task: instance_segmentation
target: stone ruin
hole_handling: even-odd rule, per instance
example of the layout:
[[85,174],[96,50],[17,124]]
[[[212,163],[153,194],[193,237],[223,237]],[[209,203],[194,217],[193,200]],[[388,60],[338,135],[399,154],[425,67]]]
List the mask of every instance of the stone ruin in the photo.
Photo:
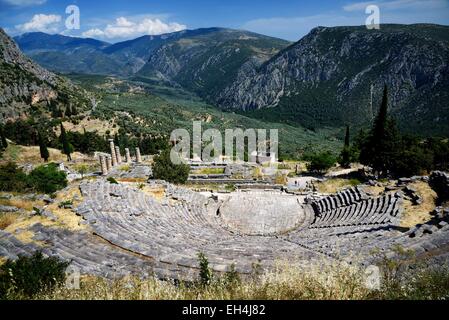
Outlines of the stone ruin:
[[162,182],[153,182],[152,186],[162,187],[165,192],[162,199],[157,199],[136,188],[120,184],[110,184],[103,177],[95,181],[84,181],[80,186],[84,201],[75,210],[87,227],[86,231],[76,232],[36,224],[31,229],[37,242],[23,244],[11,234],[0,231],[0,255],[15,259],[19,254],[29,254],[38,249],[51,256],[57,256],[70,261],[85,274],[97,275],[110,278],[131,274],[146,276],[155,275],[160,278],[191,280],[198,276],[197,254],[202,251],[209,260],[211,268],[218,273],[228,271],[232,264],[241,275],[251,274],[255,265],[263,269],[272,269],[279,260],[298,264],[319,263],[326,261],[340,261],[363,265],[375,264],[375,258],[372,253],[374,249],[390,257],[396,256],[393,248],[397,246],[414,251],[418,257],[425,257],[429,263],[445,263],[449,261],[449,212],[444,208],[433,213],[433,218],[426,223],[410,229],[401,227],[399,223],[402,213],[402,191],[385,193],[378,196],[370,196],[360,187],[350,188],[332,195],[322,195],[314,193],[303,195],[291,194],[276,190],[250,190],[220,194],[200,193]]
[[[107,176],[113,169],[123,163],[122,158],[121,151],[119,146],[115,146],[113,139],[110,139],[110,155],[99,155],[99,159],[101,170],[103,176]],[[129,148],[125,148],[125,164],[129,164],[133,163],[130,152]],[[142,163],[142,157],[138,146],[135,150],[135,163],[140,164]]]

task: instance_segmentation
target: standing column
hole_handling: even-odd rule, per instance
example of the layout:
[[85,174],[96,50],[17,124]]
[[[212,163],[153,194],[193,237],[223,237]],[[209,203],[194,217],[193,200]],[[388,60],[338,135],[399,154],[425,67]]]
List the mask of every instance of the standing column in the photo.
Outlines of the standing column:
[[112,170],[112,158],[109,156],[107,156],[106,159],[106,164],[108,171],[108,172]]
[[120,154],[120,149],[117,145],[117,147],[115,147],[116,155],[117,159],[116,157],[117,164],[121,164],[122,163],[121,152]]
[[100,156],[100,161],[102,173],[103,177],[104,176],[108,175],[107,164],[106,165],[106,160],[104,156]]
[[111,156],[112,160],[112,165],[114,168],[117,164],[117,160],[115,148],[113,139],[108,140],[110,141]]
[[140,150],[137,146],[136,151],[136,162],[138,163],[142,163],[142,159],[141,155]]
[[125,148],[126,163],[130,163],[132,162],[131,159],[130,152],[129,148]]

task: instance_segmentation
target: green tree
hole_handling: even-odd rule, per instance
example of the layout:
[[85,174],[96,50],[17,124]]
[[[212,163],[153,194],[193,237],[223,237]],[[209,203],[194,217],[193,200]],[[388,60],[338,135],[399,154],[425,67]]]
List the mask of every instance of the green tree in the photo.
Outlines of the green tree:
[[8,142],[7,142],[3,128],[3,126],[0,126],[0,144],[2,149],[6,149],[8,146]]
[[70,118],[72,116],[72,112],[71,107],[69,104],[66,108],[65,115],[66,117]]
[[71,111],[72,115],[74,116],[78,115],[78,111],[75,105],[73,105]]
[[73,151],[73,146],[69,143],[65,129],[62,123],[61,123],[60,127],[61,131],[60,137],[59,137],[61,145],[62,145],[62,153],[66,155],[68,161],[72,161],[71,154]]
[[350,128],[348,125],[346,129],[345,141],[343,149],[340,156],[340,162],[341,166],[346,168],[350,168],[351,162],[351,155],[350,136]]
[[37,167],[29,174],[28,179],[30,185],[37,191],[49,194],[55,193],[57,191],[66,187],[67,187],[68,183],[66,173],[59,170],[57,165],[53,163],[46,165]]
[[17,164],[11,162],[0,166],[0,191],[14,192],[15,191],[25,191],[28,187],[27,180],[27,176],[23,170],[17,166]]
[[162,152],[159,156],[155,157],[154,161],[153,170],[153,178],[163,180],[173,183],[181,184],[186,182],[188,178],[190,170],[189,165],[183,164],[174,164],[171,160],[171,156],[170,158],[171,151],[168,149]]
[[375,120],[374,125],[364,144],[361,146],[360,161],[364,164],[370,166],[375,172],[381,175],[388,175],[393,170],[399,155],[401,146],[401,137],[396,125],[395,121],[388,116],[388,90],[386,85],[385,87],[382,102],[379,112]]
[[417,175],[426,174],[431,170],[433,161],[433,155],[417,144],[411,144],[409,145],[404,145],[399,154],[392,169],[395,176],[400,177],[407,177]]
[[433,165],[432,169],[439,170],[445,170],[445,171],[449,170],[449,143],[447,139],[432,137],[434,138],[429,138],[424,142],[425,149],[427,153],[433,153]]
[[312,172],[323,173],[330,169],[331,167],[335,165],[336,161],[335,157],[329,152],[321,152],[323,153],[318,153],[310,155],[306,158],[309,162],[307,165],[307,169]]
[[38,137],[40,153],[41,158],[47,163],[50,156],[47,146],[46,138],[42,135],[41,131],[38,132]]

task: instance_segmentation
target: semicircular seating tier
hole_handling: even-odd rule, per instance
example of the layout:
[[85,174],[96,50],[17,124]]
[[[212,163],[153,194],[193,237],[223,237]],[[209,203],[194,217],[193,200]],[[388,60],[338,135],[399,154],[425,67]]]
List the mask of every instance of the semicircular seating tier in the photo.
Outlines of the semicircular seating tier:
[[7,232],[0,232],[0,255],[12,258],[38,250],[68,260],[83,273],[112,277],[130,274],[148,275],[154,274],[161,278],[192,279],[198,276],[198,253],[205,253],[214,272],[228,271],[233,264],[241,274],[250,274],[256,265],[263,269],[272,268],[279,260],[303,264],[321,262],[334,259],[367,264],[375,260],[372,253],[375,249],[390,256],[394,255],[394,247],[400,246],[406,249],[412,249],[419,255],[430,256],[438,263],[449,260],[449,219],[447,215],[435,217],[427,223],[411,229],[399,228],[398,224],[402,208],[400,194],[388,194],[377,197],[369,197],[359,188],[351,188],[333,195],[315,198],[288,194],[277,191],[263,191],[237,192],[220,196],[208,196],[180,187],[165,183],[159,185],[165,189],[165,196],[159,200],[139,189],[120,184],[111,184],[105,180],[82,183],[80,187],[84,201],[76,209],[77,214],[82,216],[89,227],[86,231],[76,232],[36,224],[31,229],[37,243],[24,244]]

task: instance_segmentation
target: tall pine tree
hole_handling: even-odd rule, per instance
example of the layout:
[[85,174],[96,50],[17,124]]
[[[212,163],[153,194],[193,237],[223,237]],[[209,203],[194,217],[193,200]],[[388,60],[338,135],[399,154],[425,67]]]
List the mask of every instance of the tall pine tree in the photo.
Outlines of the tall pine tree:
[[60,130],[61,128],[61,133],[59,138],[62,145],[62,153],[66,155],[67,155],[67,159],[68,161],[72,161],[71,154],[73,152],[73,148],[71,144],[69,143],[65,129],[62,123],[61,122]]
[[401,149],[401,137],[397,128],[395,121],[388,116],[388,89],[385,85],[383,96],[382,103],[378,114],[374,122],[374,125],[366,141],[362,146],[361,150],[360,159],[362,163],[371,167],[377,173],[381,175],[388,175],[394,168]]
[[65,115],[66,117],[70,118],[72,115],[72,110],[70,105],[69,104],[66,108]]
[[3,127],[1,125],[0,128],[0,144],[2,149],[6,149],[8,147],[8,143],[6,139],[6,137],[4,133]]
[[341,158],[340,163],[341,161],[341,166],[346,168],[350,168],[351,162],[351,156],[350,137],[350,127],[348,126],[347,125],[345,139],[345,143],[342,151],[340,156]]
[[38,135],[38,139],[40,151],[40,155],[42,159],[46,162],[48,162],[50,156],[49,153],[47,146],[46,140],[43,136],[41,132],[39,130]]

